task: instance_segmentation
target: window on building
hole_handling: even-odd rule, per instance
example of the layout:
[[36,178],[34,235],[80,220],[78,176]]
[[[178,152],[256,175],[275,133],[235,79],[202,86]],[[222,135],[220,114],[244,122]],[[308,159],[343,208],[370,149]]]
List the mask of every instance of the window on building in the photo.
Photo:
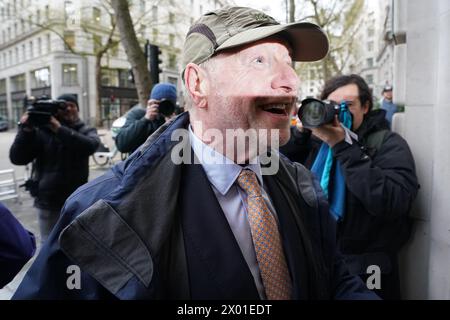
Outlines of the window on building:
[[11,28],[9,26],[7,29],[7,36],[8,40],[11,40],[12,38],[11,32]]
[[50,16],[50,12],[49,5],[46,5],[45,8],[45,19],[48,20],[49,20]]
[[38,51],[38,56],[41,56],[42,54],[42,39],[39,37],[37,41]]
[[140,0],[140,13],[143,14],[146,12],[146,1],[144,0]]
[[373,76],[372,74],[368,74],[366,77],[366,80],[369,85],[372,84],[373,84],[374,81]]
[[63,85],[66,86],[74,86],[78,85],[78,81],[77,64],[63,64],[62,67],[63,74],[62,75],[63,81]]
[[3,54],[3,59],[5,67],[6,66],[8,66],[7,56],[5,52]]
[[64,5],[65,21],[69,22],[69,19],[72,24],[74,24],[75,20],[75,8],[72,1],[66,1],[65,0]]
[[31,58],[35,57],[34,56],[34,50],[33,43],[32,39],[29,43],[30,57]]
[[36,13],[36,24],[40,24],[41,20],[40,14],[40,10],[38,9]]
[[157,28],[153,28],[152,30],[152,34],[153,42],[156,42],[154,43],[158,42],[158,40],[159,30]]
[[21,27],[21,31],[22,33],[26,31],[25,23],[24,19],[20,19]]
[[13,63],[12,56],[12,52],[10,49],[8,52],[8,65],[12,65]]
[[374,28],[369,28],[367,31],[367,35],[370,37],[374,36],[375,30],[374,32]]
[[18,24],[16,23],[14,23],[14,36],[17,37],[19,33],[18,32]]
[[26,46],[24,43],[22,46],[22,51],[21,49],[22,53],[22,61],[25,61],[27,59],[26,54]]
[[102,37],[99,35],[93,35],[93,43],[94,53],[96,53],[100,51],[102,46]]
[[372,41],[368,42],[367,47],[369,52],[373,51],[374,49],[374,43],[375,42]]
[[65,31],[64,34],[65,46],[65,50],[70,50],[69,47],[73,49],[75,48],[75,35],[73,31]]
[[51,35],[49,34],[47,34],[47,53],[50,53],[51,51]]
[[33,22],[32,18],[33,20],[33,16],[30,14],[28,17],[28,22],[27,20],[28,24],[28,29],[32,29]]
[[96,23],[100,22],[101,18],[101,10],[99,8],[93,7],[93,19],[94,23]]
[[25,78],[25,74],[21,74],[10,78],[11,92],[13,92],[24,91],[26,87]]
[[175,39],[175,35],[173,34],[169,34],[169,46],[174,47]]
[[114,87],[118,87],[119,85],[119,73],[117,69],[112,69],[102,68],[101,73],[101,85],[103,86]]
[[373,58],[368,58],[367,61],[367,67],[373,67]]
[[152,5],[152,17],[153,23],[156,23],[158,19],[158,7],[154,5],[153,7]]
[[47,67],[32,71],[31,72],[31,88],[33,89],[46,87],[50,87],[50,69]]
[[10,117],[8,115],[7,104],[5,100],[1,100],[0,103],[0,117],[4,117],[2,118],[7,119]]
[[174,54],[169,54],[169,68],[174,69],[176,69],[177,61],[177,56]]
[[0,55],[0,68],[4,68],[3,61],[3,57],[4,56]]
[[175,15],[171,12],[169,13],[168,22],[170,24],[174,24],[175,20]]
[[0,82],[0,95],[5,94],[6,94],[6,79],[1,79]]
[[16,47],[15,50],[15,57],[16,63],[19,63],[20,61],[19,51],[19,47]]
[[129,74],[128,70],[122,69],[119,70],[119,87],[129,88],[133,88],[135,87],[133,83],[130,81]]

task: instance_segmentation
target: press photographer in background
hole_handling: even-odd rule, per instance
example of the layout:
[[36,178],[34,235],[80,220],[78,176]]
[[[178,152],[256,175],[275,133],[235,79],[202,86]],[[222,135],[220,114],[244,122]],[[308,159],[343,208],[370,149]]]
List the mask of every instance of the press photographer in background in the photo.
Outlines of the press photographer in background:
[[26,112],[20,119],[18,132],[10,149],[10,161],[16,165],[26,165],[33,162],[31,179],[26,182],[26,188],[35,199],[34,204],[38,211],[41,239],[41,244],[45,241],[58,219],[60,211],[66,199],[80,186],[88,181],[89,169],[89,156],[94,153],[100,142],[96,129],[89,127],[80,120],[78,103],[76,97],[72,95],[67,94],[59,96],[57,100],[41,100],[31,101]]
[[[289,141],[290,147],[283,146],[280,151],[290,158],[304,159],[304,163],[317,177],[330,203],[330,211],[337,221],[337,242],[351,272],[359,275],[365,281],[371,273],[367,272],[369,266],[380,267],[381,274],[380,289],[375,292],[384,299],[401,299],[397,255],[401,247],[409,239],[410,229],[409,210],[418,190],[418,185],[413,157],[406,141],[399,135],[390,131],[384,110],[372,110],[373,103],[371,92],[365,80],[356,74],[334,77],[326,82],[320,100],[304,99],[299,111],[299,122],[295,136]],[[295,149],[302,154],[296,155],[291,151]]]
[[124,153],[132,153],[145,142],[148,137],[167,121],[171,119],[175,114],[177,97],[176,88],[173,84],[167,83],[158,83],[153,88],[150,95],[146,108],[143,108],[139,105],[134,106],[127,114],[125,123],[118,133],[115,140],[118,150]]

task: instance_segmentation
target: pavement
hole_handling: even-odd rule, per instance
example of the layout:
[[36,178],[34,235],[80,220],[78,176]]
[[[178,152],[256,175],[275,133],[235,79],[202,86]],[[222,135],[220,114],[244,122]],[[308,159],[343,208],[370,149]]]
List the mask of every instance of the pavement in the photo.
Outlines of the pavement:
[[[23,188],[19,188],[19,198],[13,199],[2,200],[2,203],[8,208],[27,230],[33,232],[36,237],[37,247],[37,251],[33,258],[28,262],[10,283],[0,290],[0,300],[9,300],[14,293],[31,265],[38,254],[40,249],[40,236],[36,209],[33,206],[33,198]],[[14,166],[9,161],[7,150],[11,144],[15,135],[14,131],[0,133],[0,170],[8,169],[12,169],[16,172],[17,184],[23,183],[24,178],[27,174],[24,166]],[[101,166],[96,164],[90,156],[90,168],[89,181],[105,173],[114,164],[120,161],[120,153],[117,153],[111,161],[107,161],[105,165]],[[105,130],[98,130],[102,140],[112,149],[114,145],[111,137],[109,131]]]

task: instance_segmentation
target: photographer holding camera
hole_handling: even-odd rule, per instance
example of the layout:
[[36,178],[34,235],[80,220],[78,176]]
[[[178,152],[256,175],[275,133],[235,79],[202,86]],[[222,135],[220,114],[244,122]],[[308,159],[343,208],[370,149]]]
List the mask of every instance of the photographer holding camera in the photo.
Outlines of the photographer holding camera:
[[16,165],[24,165],[33,162],[32,177],[24,185],[35,199],[34,205],[38,210],[41,238],[42,244],[46,239],[59,218],[59,213],[65,201],[78,187],[87,182],[89,171],[89,156],[94,153],[100,142],[96,129],[89,127],[79,119],[79,109],[76,97],[69,94],[63,94],[56,100],[36,100],[27,108],[27,112],[23,115],[19,123],[19,130],[10,149],[10,161]]
[[[401,247],[409,239],[410,229],[409,210],[418,190],[418,185],[413,157],[406,141],[399,135],[390,131],[384,110],[372,110],[373,103],[371,91],[364,79],[355,74],[334,77],[326,82],[321,97],[322,101],[315,99],[303,99],[299,112],[300,119],[294,141],[289,141],[291,145],[296,144],[298,152],[305,153],[300,158],[305,159],[304,163],[316,176],[330,204],[330,211],[337,221],[337,241],[351,273],[358,274],[365,282],[368,276],[368,266],[379,266],[381,273],[380,289],[375,292],[384,299],[401,299],[397,255]],[[295,155],[285,153],[290,159]]]
[[157,83],[152,90],[147,105],[146,110],[139,105],[134,106],[127,114],[126,121],[124,125],[118,133],[115,140],[118,150],[124,153],[132,153],[145,142],[147,138],[174,115],[176,106],[177,95],[175,85],[168,83]]

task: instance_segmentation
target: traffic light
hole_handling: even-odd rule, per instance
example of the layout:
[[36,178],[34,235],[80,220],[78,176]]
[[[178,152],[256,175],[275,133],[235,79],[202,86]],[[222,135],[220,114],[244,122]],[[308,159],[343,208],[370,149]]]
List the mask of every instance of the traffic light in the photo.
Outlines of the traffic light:
[[158,46],[150,44],[149,52],[150,66],[150,72],[152,83],[153,85],[159,83],[159,75],[162,71],[159,66],[162,61],[160,58],[161,53],[162,53]]

